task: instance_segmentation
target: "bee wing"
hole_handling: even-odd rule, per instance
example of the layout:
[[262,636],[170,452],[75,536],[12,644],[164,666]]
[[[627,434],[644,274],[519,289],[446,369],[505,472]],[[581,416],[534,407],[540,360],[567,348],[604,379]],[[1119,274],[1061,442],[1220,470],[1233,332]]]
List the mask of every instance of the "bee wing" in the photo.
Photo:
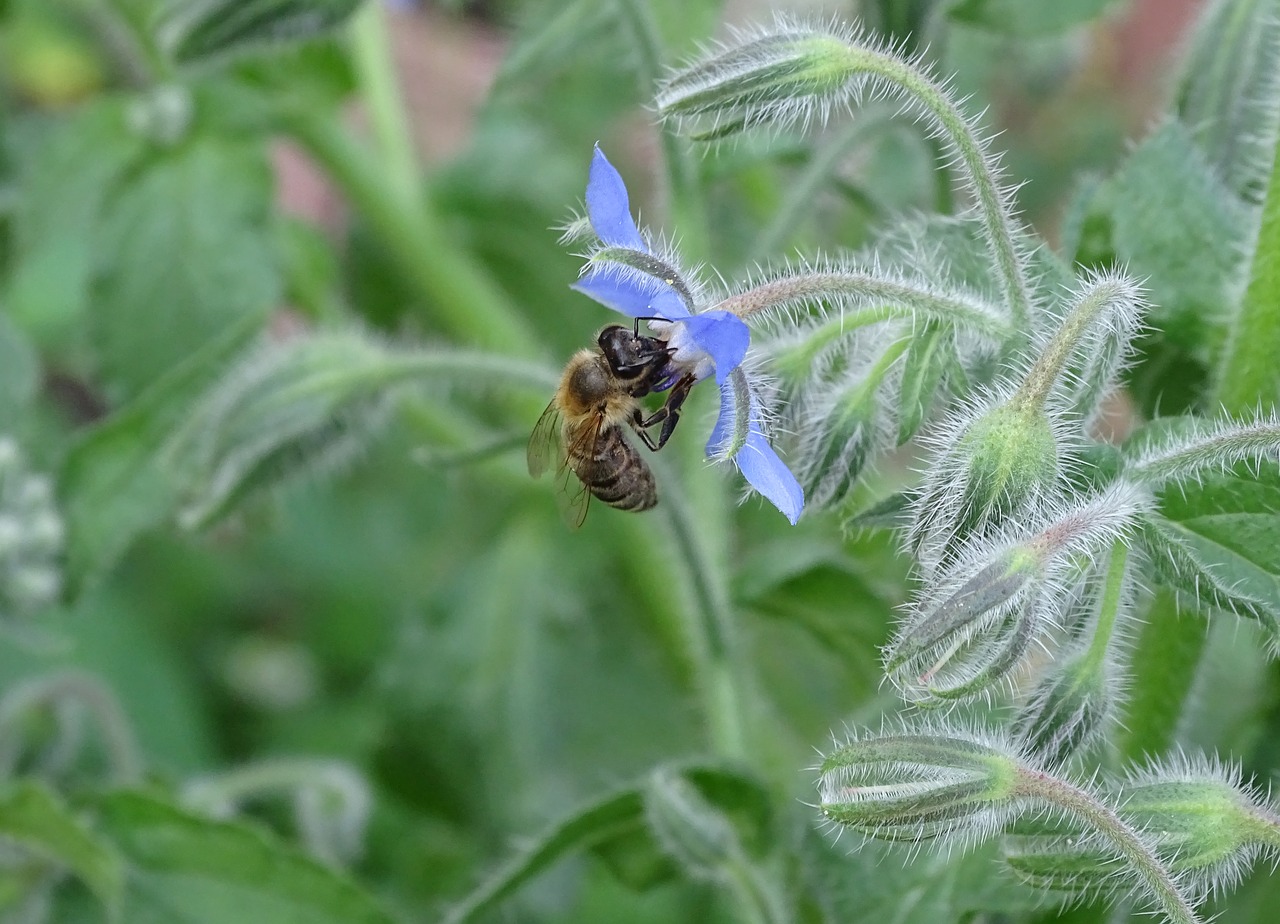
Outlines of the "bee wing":
[[[570,466],[566,465],[560,493],[563,500],[562,513],[566,523],[574,529],[580,528],[584,522],[592,499],[592,494],[584,482],[575,476],[571,478],[569,472]],[[590,423],[583,426],[574,434],[572,447],[566,447],[566,462],[571,455],[577,458],[594,458],[603,420],[603,416],[595,415]]]
[[553,458],[558,469],[564,467],[565,459],[560,412],[554,399],[547,407],[537,422],[532,432],[527,449],[527,463],[529,474],[535,478],[540,477],[550,466]]
[[[560,477],[560,483],[556,492],[562,516],[567,525],[577,529],[584,522],[591,499],[591,492],[575,475],[568,463],[568,447],[565,443],[561,415],[557,403],[553,399],[536,423],[527,447],[527,466],[531,475],[537,478],[553,466]],[[573,436],[574,449],[583,452],[593,452],[599,435],[600,423],[598,419],[578,430]]]

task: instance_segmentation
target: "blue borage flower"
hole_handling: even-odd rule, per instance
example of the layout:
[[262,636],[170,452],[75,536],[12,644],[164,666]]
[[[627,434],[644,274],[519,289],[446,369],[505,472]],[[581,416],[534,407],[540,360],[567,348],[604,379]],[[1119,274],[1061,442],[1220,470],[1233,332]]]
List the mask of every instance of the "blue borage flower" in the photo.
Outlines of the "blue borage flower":
[[709,457],[734,461],[750,485],[773,504],[794,524],[804,507],[803,489],[765,437],[763,406],[741,366],[751,341],[747,324],[733,312],[713,308],[695,312],[693,292],[673,266],[649,247],[631,216],[627,191],[621,176],[597,146],[592,161],[586,193],[588,220],[601,245],[589,255],[589,261],[574,289],[629,317],[649,319],[649,327],[672,348],[671,373],[664,388],[688,372],[699,380],[714,375],[721,394],[720,413],[706,448]]

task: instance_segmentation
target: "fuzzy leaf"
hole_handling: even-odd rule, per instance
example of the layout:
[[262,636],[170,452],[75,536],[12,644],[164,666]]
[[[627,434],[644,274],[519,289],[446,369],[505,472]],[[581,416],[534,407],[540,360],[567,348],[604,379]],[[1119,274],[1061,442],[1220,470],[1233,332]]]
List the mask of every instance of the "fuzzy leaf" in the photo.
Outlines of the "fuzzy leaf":
[[181,522],[192,529],[208,524],[245,497],[281,484],[303,471],[323,471],[341,464],[368,445],[385,416],[392,389],[407,382],[437,379],[545,387],[541,368],[497,356],[456,351],[414,352],[392,349],[354,330],[317,333],[263,349],[231,370],[203,399],[168,448],[166,462],[185,484]]
[[447,924],[463,924],[491,909],[511,895],[524,884],[561,860],[576,853],[634,833],[643,827],[643,799],[638,788],[629,787],[581,808],[543,833],[518,855],[501,866],[464,899],[452,907],[444,919]]
[[1148,517],[1141,535],[1150,550],[1160,580],[1175,590],[1184,601],[1200,607],[1216,606],[1260,617],[1275,637],[1280,638],[1280,516],[1280,476],[1272,472],[1260,478],[1223,475],[1167,491],[1160,499],[1159,512]]
[[107,794],[98,801],[100,828],[115,844],[130,865],[124,919],[133,924],[218,924],[233,920],[242,924],[391,924],[392,918],[367,894],[342,875],[258,829],[244,824],[220,822],[192,815],[154,795],[123,791]]
[[258,147],[199,137],[148,166],[119,193],[104,219],[102,240],[108,244],[102,258],[103,272],[95,289],[94,334],[106,378],[128,395],[135,394],[219,332],[245,318],[262,318],[278,299],[281,287],[268,228],[270,178],[264,154]]
[[1210,165],[1243,200],[1261,202],[1280,110],[1276,96],[1280,64],[1280,8],[1273,0],[1215,0],[1206,5],[1182,66],[1176,101],[1176,110]]
[[30,342],[2,311],[0,311],[0,431],[12,428],[23,412],[30,404],[38,389],[39,360]]
[[1247,221],[1240,206],[1211,171],[1184,126],[1170,121],[1145,140],[1106,185],[1116,256],[1135,278],[1146,278],[1153,309],[1151,321],[1187,351],[1204,353],[1205,344],[1217,340],[1211,333],[1220,326]]
[[953,20],[997,33],[1024,38],[1054,35],[1085,23],[1099,16],[1115,0],[1056,0],[1050,3],[1030,2],[1023,0],[956,0],[946,12]]
[[1280,403],[1280,365],[1276,362],[1280,351],[1280,143],[1272,151],[1272,166],[1262,210],[1261,222],[1250,259],[1247,288],[1232,320],[1227,343],[1220,365],[1220,379],[1217,397],[1228,410],[1243,413],[1262,405]]
[[131,403],[90,431],[71,449],[60,474],[58,488],[68,526],[66,575],[69,595],[75,596],[89,579],[108,569],[142,531],[168,518],[176,504],[178,487],[174,473],[160,465],[160,450],[177,426],[187,417],[204,387],[258,330],[258,320],[252,316],[229,328],[174,368]]
[[98,835],[90,832],[67,806],[42,784],[28,780],[9,783],[0,789],[0,832],[4,838],[65,866],[84,882],[107,909],[110,919],[117,920],[124,886],[124,867],[120,855]]
[[199,62],[289,42],[306,41],[338,27],[359,7],[361,0],[198,0],[194,2],[170,4],[170,14],[160,29],[162,41],[175,61],[186,64]]
[[13,274],[6,291],[6,305],[14,320],[40,344],[74,336],[89,306],[91,277],[102,245],[98,225],[103,206],[122,176],[141,154],[141,140],[129,131],[121,102],[115,100],[93,103],[56,127],[46,140],[32,149],[20,174],[13,220]]

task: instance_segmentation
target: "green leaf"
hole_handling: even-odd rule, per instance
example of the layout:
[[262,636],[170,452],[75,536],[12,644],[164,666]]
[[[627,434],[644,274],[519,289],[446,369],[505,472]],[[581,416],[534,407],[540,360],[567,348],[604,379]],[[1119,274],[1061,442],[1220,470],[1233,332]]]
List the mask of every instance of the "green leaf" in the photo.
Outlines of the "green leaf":
[[102,224],[102,271],[95,288],[94,336],[106,380],[128,395],[135,394],[222,331],[246,318],[262,319],[279,298],[281,288],[267,221],[271,194],[270,172],[262,148],[199,136],[148,165],[112,201]]
[[1154,308],[1150,320],[1186,351],[1202,354],[1219,339],[1222,314],[1238,264],[1242,237],[1248,225],[1241,205],[1213,174],[1184,126],[1170,121],[1141,143],[1106,186],[1105,199],[1109,202],[1115,254],[1134,277],[1145,278]]
[[502,865],[464,899],[452,907],[444,920],[446,924],[460,924],[474,919],[506,899],[527,882],[559,861],[580,851],[600,845],[615,838],[631,835],[643,825],[643,800],[638,787],[628,787],[585,806],[559,822],[539,836],[518,855]]
[[1259,228],[1248,271],[1248,284],[1243,298],[1230,325],[1226,346],[1220,361],[1216,397],[1229,412],[1247,413],[1258,406],[1280,402],[1280,294],[1280,144],[1276,144],[1271,154],[1273,161]]
[[1272,471],[1260,478],[1223,475],[1168,490],[1160,497],[1158,513],[1147,516],[1141,535],[1149,549],[1159,579],[1176,591],[1184,602],[1200,608],[1215,606],[1258,617],[1276,639],[1280,640],[1280,515],[1280,475]]
[[176,62],[184,64],[203,62],[283,43],[308,41],[338,27],[360,6],[361,0],[196,0],[196,2],[171,3],[169,14],[158,30],[161,42]]
[[59,494],[68,524],[66,578],[70,597],[79,594],[87,581],[108,569],[142,531],[168,518],[176,505],[179,486],[172,471],[161,464],[161,448],[186,418],[206,385],[259,329],[258,318],[249,317],[228,328],[165,375],[133,401],[89,432],[70,450],[59,476]]
[[94,103],[58,125],[45,137],[21,151],[17,201],[13,219],[15,269],[6,291],[6,302],[14,322],[42,345],[57,344],[76,335],[87,312],[92,272],[102,245],[98,225],[103,206],[122,177],[141,155],[141,140],[129,132],[123,105],[117,99]]
[[1177,114],[1214,170],[1241,199],[1256,203],[1262,200],[1280,113],[1276,95],[1280,58],[1280,9],[1273,0],[1214,0],[1206,4],[1182,65],[1175,103]]
[[0,431],[12,428],[23,412],[30,404],[38,389],[39,361],[34,349],[22,332],[16,328],[6,314],[0,312]]
[[1055,0],[1051,2],[1028,2],[1024,0],[956,0],[946,12],[951,19],[997,33],[1024,38],[1053,35],[1083,24],[1098,17],[1115,0]]
[[31,781],[15,781],[0,787],[0,834],[30,850],[64,865],[83,881],[108,910],[109,917],[117,919],[124,886],[124,865],[118,853],[99,836],[89,831],[62,801],[42,784]]
[[512,382],[539,387],[548,381],[542,368],[496,355],[443,350],[414,352],[393,349],[355,330],[336,330],[298,337],[257,352],[229,371],[198,406],[169,448],[168,463],[187,484],[179,522],[192,529],[208,524],[245,497],[280,484],[304,471],[321,472],[342,464],[368,445],[387,416],[391,391],[400,384],[437,378],[454,382],[472,380],[490,386]]
[[130,866],[123,919],[133,924],[284,924],[390,924],[392,919],[369,895],[336,870],[330,869],[263,831],[245,824],[221,822],[195,816],[156,796],[139,792],[123,791],[105,794],[97,802],[100,830],[113,841]]

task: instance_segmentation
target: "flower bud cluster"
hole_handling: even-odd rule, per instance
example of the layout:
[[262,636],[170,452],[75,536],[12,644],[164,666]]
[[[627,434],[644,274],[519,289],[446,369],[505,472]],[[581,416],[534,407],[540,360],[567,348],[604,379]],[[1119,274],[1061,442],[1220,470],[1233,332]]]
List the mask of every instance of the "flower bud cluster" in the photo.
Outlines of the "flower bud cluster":
[[18,444],[10,436],[0,435],[0,619],[22,619],[57,601],[61,587],[60,560],[64,545],[65,529],[53,495],[53,484],[48,476],[32,473],[27,468]]
[[[1076,780],[1072,770],[1112,723],[1121,694],[1124,626],[1135,608],[1135,560],[1150,568],[1149,549],[1194,575],[1197,599],[1227,599],[1248,610],[1249,596],[1214,583],[1232,578],[1197,562],[1194,548],[1161,530],[1159,490],[1243,463],[1273,462],[1280,444],[1277,419],[1164,427],[1138,448],[1104,446],[1091,431],[1128,361],[1148,306],[1142,288],[1120,269],[1076,274],[1037,254],[1033,235],[1014,218],[1011,193],[975,119],[922,64],[850,30],[778,20],[772,28],[739,35],[666,79],[656,101],[663,116],[698,140],[714,141],[759,125],[810,125],[871,95],[899,100],[937,142],[969,208],[957,216],[905,223],[908,247],[887,234],[870,253],[796,262],[730,294],[716,306],[745,319],[759,314],[767,335],[757,341],[779,378],[780,419],[809,505],[839,508],[863,523],[902,513],[920,584],[883,656],[886,675],[909,704],[945,707],[877,734],[857,733],[838,745],[819,767],[820,810],[827,820],[872,836],[912,843],[1002,835],[1007,862],[1023,879],[1050,890],[1135,896],[1173,922],[1196,924],[1194,901],[1235,882],[1252,858],[1276,848],[1274,811],[1230,773],[1206,764],[1170,764],[1124,780]],[[861,497],[859,478],[885,451],[914,438],[923,450],[922,477],[896,496]],[[977,729],[952,721],[946,707],[1015,690],[1015,716],[1006,729]]]

